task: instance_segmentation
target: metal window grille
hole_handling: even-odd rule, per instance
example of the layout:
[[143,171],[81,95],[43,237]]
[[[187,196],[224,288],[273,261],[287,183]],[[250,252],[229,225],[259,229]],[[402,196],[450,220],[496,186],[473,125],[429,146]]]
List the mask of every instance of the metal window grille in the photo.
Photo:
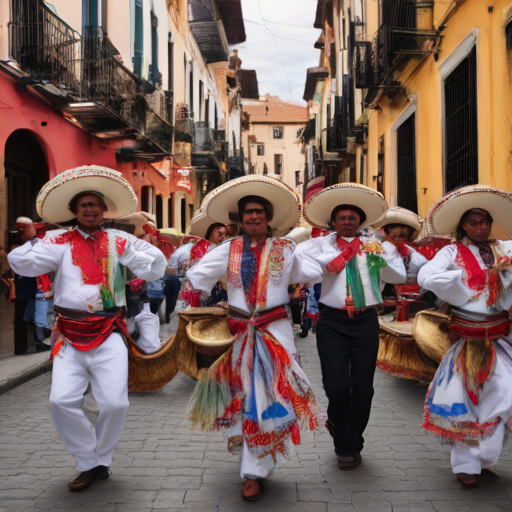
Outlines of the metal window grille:
[[416,174],[416,159],[415,136],[415,114],[413,114],[398,128],[396,133],[397,139],[397,205],[417,213],[418,212],[417,201]]
[[273,138],[276,139],[282,139],[283,137],[283,127],[273,127]]
[[477,119],[476,78],[476,47],[471,52],[446,79],[444,84],[445,100],[445,193],[461,187],[478,183],[478,142]]

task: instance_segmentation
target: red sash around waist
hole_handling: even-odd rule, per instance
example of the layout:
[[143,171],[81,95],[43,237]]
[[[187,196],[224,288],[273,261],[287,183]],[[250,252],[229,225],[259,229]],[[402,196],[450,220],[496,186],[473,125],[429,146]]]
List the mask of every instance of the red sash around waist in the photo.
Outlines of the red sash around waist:
[[57,318],[57,329],[69,342],[74,348],[80,351],[87,351],[97,347],[103,343],[112,333],[117,327],[125,337],[129,337],[124,319],[124,311],[121,310],[114,315],[110,316],[98,316],[92,315],[81,318],[71,318],[63,316],[59,314]]
[[246,331],[250,323],[252,325],[257,329],[264,330],[273,322],[282,319],[288,318],[288,309],[283,305],[268,310],[251,314],[237,309],[230,308],[229,313],[228,322],[231,333],[234,335],[240,332]]
[[458,317],[455,312],[451,317],[450,330],[455,337],[473,340],[480,340],[482,341],[498,339],[509,335],[510,331],[510,320],[508,312],[504,311],[495,315],[489,316],[484,319],[474,319],[476,320]]

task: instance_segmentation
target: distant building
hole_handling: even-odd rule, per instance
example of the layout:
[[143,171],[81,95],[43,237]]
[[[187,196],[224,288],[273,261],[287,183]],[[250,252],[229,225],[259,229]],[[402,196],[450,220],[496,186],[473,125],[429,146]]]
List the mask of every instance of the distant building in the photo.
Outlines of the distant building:
[[304,173],[305,159],[301,142],[302,133],[308,121],[308,112],[307,107],[281,101],[278,97],[268,94],[258,100],[243,99],[243,112],[248,115],[250,124],[243,136],[247,169],[247,173],[261,174],[277,177],[294,190],[300,196],[302,192],[302,182]]

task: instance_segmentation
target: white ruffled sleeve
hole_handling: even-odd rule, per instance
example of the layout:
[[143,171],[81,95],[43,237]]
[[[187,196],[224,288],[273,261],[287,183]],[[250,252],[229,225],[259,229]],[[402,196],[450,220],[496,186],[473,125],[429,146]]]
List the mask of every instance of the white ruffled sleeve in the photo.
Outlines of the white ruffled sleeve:
[[186,274],[187,278],[194,289],[204,291],[210,293],[212,289],[227,271],[228,267],[231,242],[226,242],[216,247],[205,255],[202,259],[190,268],[188,270]]
[[151,282],[155,281],[164,276],[167,264],[167,260],[161,250],[151,244],[132,235],[124,233],[122,237],[126,239],[126,245],[124,251],[119,260],[120,263],[128,268],[139,278]]
[[382,251],[381,255],[387,265],[380,270],[380,278],[383,282],[393,284],[402,284],[406,282],[406,269],[403,260],[395,246],[387,241],[382,244]]
[[9,264],[16,274],[27,277],[37,277],[57,270],[62,262],[63,256],[66,250],[66,244],[56,244],[52,242],[53,238],[44,240],[36,239],[28,242],[23,245],[11,251],[7,256]]
[[472,294],[463,282],[463,270],[455,263],[456,247],[453,245],[449,245],[440,250],[433,259],[421,268],[418,275],[418,283],[421,287],[433,292],[442,300],[454,306],[459,307],[465,304],[472,298]]
[[322,265],[316,260],[314,256],[318,257],[321,253],[320,242],[316,238],[302,243],[297,246],[293,253],[292,271],[290,277],[290,284],[301,283],[307,283],[313,285],[321,281],[323,273]]

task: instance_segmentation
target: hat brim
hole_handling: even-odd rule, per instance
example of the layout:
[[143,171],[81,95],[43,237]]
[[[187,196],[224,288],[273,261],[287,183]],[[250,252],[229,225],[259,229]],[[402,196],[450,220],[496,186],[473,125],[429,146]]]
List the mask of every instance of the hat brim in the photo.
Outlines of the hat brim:
[[210,226],[216,223],[205,214],[200,214],[193,217],[189,227],[188,234],[191,235],[202,238],[205,238],[207,232]]
[[36,203],[37,211],[41,218],[50,223],[59,224],[71,221],[77,216],[69,210],[68,206],[72,198],[78,194],[85,191],[97,192],[101,194],[108,210],[104,212],[104,217],[112,218],[124,217],[137,211],[138,199],[129,183],[122,177],[121,173],[114,170],[98,166],[85,166],[80,168],[70,170],[60,174],[46,184],[39,192]]
[[378,192],[368,187],[353,183],[340,183],[321,190],[314,195],[306,202],[304,215],[307,221],[315,227],[324,228],[328,228],[331,220],[332,211],[338,206],[344,204],[356,206],[362,210],[366,214],[366,219],[359,227],[360,230],[371,225],[379,219],[384,213],[387,208],[386,202],[383,196]]
[[476,208],[483,209],[489,212],[493,219],[491,238],[508,239],[512,236],[512,196],[510,192],[482,185],[475,185],[461,188],[449,193],[434,204],[428,212],[428,227],[431,232],[437,234],[446,234],[454,236],[462,215],[468,210]]
[[226,318],[210,318],[188,323],[186,329],[187,335],[191,341],[200,345],[211,348],[224,347],[232,344],[235,339],[235,336],[228,334],[227,331],[222,324],[226,322]]
[[215,222],[226,224],[233,223],[230,219],[230,214],[238,214],[238,202],[244,197],[251,195],[261,196],[269,201],[272,205],[274,210],[273,219],[269,222],[270,226],[278,232],[289,230],[300,220],[300,202],[297,195],[288,187],[279,180],[265,176],[251,175],[232,180],[213,191],[205,208],[206,215]]
[[396,208],[389,208],[377,222],[373,223],[372,227],[377,228],[381,228],[390,224],[398,224],[405,225],[412,228],[415,232],[421,230],[423,220],[420,216],[409,210],[398,207]]

